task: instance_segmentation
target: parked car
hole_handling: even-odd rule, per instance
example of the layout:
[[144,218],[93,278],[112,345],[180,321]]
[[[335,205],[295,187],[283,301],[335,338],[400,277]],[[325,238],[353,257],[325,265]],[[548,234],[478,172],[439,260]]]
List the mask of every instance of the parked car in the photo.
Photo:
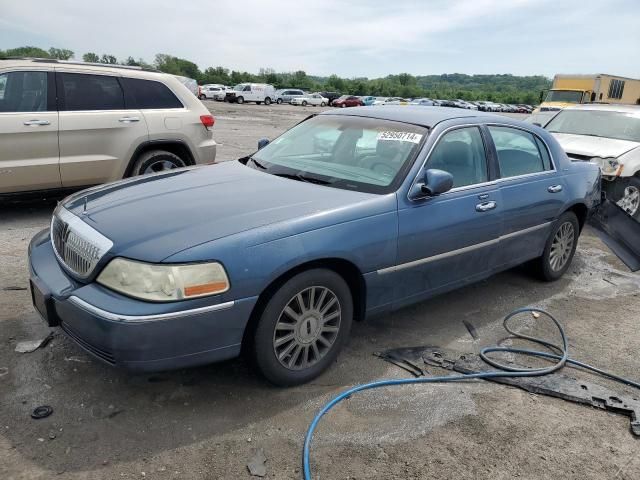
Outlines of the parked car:
[[[406,306],[531,260],[544,280],[558,280],[569,268],[585,218],[600,198],[598,166],[585,162],[571,163],[556,140],[543,129],[501,116],[479,116],[472,112],[386,106],[322,112],[301,122],[247,158],[196,169],[188,169],[104,186],[74,194],[61,202],[54,213],[50,228],[36,235],[28,247],[33,303],[49,326],[58,326],[84,349],[103,362],[140,371],[180,368],[228,359],[246,350],[265,377],[279,386],[308,382],[334,363],[349,334],[351,322]],[[193,208],[194,203],[217,208]],[[163,215],[149,215],[150,209]]]
[[204,85],[200,86],[199,95],[200,100],[209,99],[215,99],[216,95],[220,96],[220,94],[225,95],[226,93],[226,88],[221,85],[216,85],[210,84],[212,85]]
[[454,101],[450,100],[441,100],[440,102],[440,106],[445,107],[455,108],[459,108],[457,104]]
[[417,98],[419,99],[415,99],[408,103],[411,105],[430,106],[434,106],[434,101],[428,98]]
[[640,221],[640,106],[586,104],[567,108],[560,111],[545,127],[557,140],[571,159],[577,161],[586,161],[597,164],[601,170],[603,178],[603,191],[633,218]]
[[459,108],[462,108],[472,110],[478,110],[478,107],[473,102],[469,102],[461,99],[457,99],[456,102],[458,104]]
[[212,130],[214,119],[201,102],[174,76],[158,72],[111,65],[103,66],[49,59],[36,60],[0,60],[0,194],[82,187],[116,180],[131,176],[215,161],[216,148]]
[[350,107],[363,106],[363,102],[359,97],[355,96],[344,95],[337,99],[332,102],[332,106],[344,108],[345,107]]
[[324,107],[324,106],[328,105],[328,99],[324,98],[318,92],[313,94],[309,94],[302,97],[295,97],[291,99],[291,104],[296,105],[307,106],[307,105]]
[[383,103],[383,105],[406,105],[409,103],[406,99],[399,97],[391,97],[386,99]]
[[214,93],[213,98],[214,100],[219,101],[225,101],[226,99],[226,92],[230,90],[233,90],[229,87],[225,86],[221,86],[219,91]]
[[376,100],[376,97],[372,96],[362,96],[360,97],[362,101],[364,106],[369,106],[373,105]]
[[297,89],[285,89],[281,90],[278,90],[275,97],[278,104],[287,103],[291,103],[292,98],[298,98],[303,97],[306,95],[304,91]]
[[237,84],[232,90],[227,90],[225,94],[225,101],[235,103],[242,104],[246,102],[254,102],[259,105],[264,102],[265,105],[270,105],[276,96],[275,88],[269,84],[249,83]]
[[336,92],[327,91],[318,92],[318,93],[329,100],[328,105],[331,105],[333,101],[334,100],[338,99],[341,95],[340,93]]
[[387,101],[389,97],[375,97],[375,99],[373,105],[383,105]]

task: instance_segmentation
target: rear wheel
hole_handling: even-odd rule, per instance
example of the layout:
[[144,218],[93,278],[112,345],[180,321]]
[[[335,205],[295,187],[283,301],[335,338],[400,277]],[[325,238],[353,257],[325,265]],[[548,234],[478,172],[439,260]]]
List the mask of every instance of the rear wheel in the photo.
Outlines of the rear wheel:
[[200,94],[199,97],[200,100],[205,100],[207,98],[206,95],[202,94]]
[[132,172],[132,176],[151,174],[183,167],[185,166],[185,162],[179,157],[171,152],[160,150],[152,150],[141,155],[136,162]]
[[243,104],[244,102],[244,98],[241,96],[240,96],[236,98],[236,102],[239,104]]
[[629,178],[629,182],[622,192],[621,197],[617,201],[617,205],[623,209],[628,214],[636,220],[640,221],[640,178],[636,177]]
[[344,103],[340,104],[340,106],[341,108],[345,108],[347,106],[345,105],[347,104]]
[[269,300],[261,315],[253,337],[253,352],[257,367],[270,382],[280,386],[296,385],[307,382],[319,375],[335,361],[341,348],[348,337],[353,315],[353,303],[349,287],[337,273],[324,269],[313,269],[296,275],[281,286]]
[[576,215],[569,211],[562,214],[556,222],[554,223],[544,249],[543,255],[534,262],[538,275],[545,281],[554,281],[562,277],[569,267],[572,261],[577,245],[579,234],[579,223]]
[[321,107],[325,107],[326,105],[326,103],[325,102],[321,102],[320,105]]
[[277,104],[279,104],[279,105],[283,103],[283,100],[280,98],[277,99]]
[[264,101],[265,106],[266,105],[270,105],[271,103],[271,99],[268,97],[266,97]]

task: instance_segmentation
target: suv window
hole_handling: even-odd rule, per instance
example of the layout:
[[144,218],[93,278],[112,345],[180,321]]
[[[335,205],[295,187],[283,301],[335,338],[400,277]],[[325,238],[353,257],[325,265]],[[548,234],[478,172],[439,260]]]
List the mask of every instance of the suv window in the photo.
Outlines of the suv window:
[[0,112],[34,112],[47,110],[47,72],[36,72],[22,71],[0,74]]
[[64,110],[69,111],[104,110],[120,110],[125,108],[123,92],[116,76],[67,73],[59,73],[64,94]]
[[551,169],[548,153],[545,147],[544,151],[545,155],[541,154],[538,143],[533,135],[528,132],[514,128],[494,126],[488,126],[497,151],[499,165],[502,178],[505,178],[540,172]]
[[183,104],[167,86],[160,82],[156,81],[123,77],[122,80],[125,91],[127,108],[150,109],[162,109],[183,108]]
[[475,127],[468,127],[454,130],[447,133],[443,136],[435,147],[427,163],[427,167],[447,171],[453,175],[453,188],[488,182],[487,163],[484,145],[479,129]]

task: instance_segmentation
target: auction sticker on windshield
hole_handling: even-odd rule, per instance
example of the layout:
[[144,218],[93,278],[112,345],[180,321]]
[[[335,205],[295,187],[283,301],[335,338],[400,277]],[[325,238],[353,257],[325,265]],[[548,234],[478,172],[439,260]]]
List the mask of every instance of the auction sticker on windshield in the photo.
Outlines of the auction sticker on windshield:
[[401,141],[415,143],[419,143],[424,135],[411,132],[391,131],[382,131],[378,133],[376,140],[386,140]]

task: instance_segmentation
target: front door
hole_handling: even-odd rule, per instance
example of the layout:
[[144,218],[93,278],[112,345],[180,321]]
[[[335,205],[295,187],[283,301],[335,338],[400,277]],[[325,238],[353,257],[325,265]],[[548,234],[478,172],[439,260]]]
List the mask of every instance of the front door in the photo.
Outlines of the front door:
[[10,72],[0,73],[0,193],[11,193],[53,188],[59,188],[61,184],[59,169],[58,130],[58,115],[55,104],[55,85],[52,72],[23,70]]
[[453,189],[441,195],[415,200],[405,198],[399,199],[399,229],[398,264],[382,273],[394,274],[395,296],[399,305],[412,302],[442,292],[487,276],[494,265],[497,246],[502,225],[502,203],[500,191],[496,185],[490,182],[485,144],[479,127],[474,126],[453,129],[444,134],[434,148],[426,164],[427,169],[433,168],[447,171],[453,175],[454,181]]
[[145,119],[140,110],[126,108],[123,91],[117,76],[58,72],[57,77],[58,90],[61,101],[59,142],[60,148],[60,171],[63,187],[82,186],[102,183],[119,178],[120,172],[124,171],[123,163],[129,162],[132,146],[139,145],[148,140],[148,129]]

